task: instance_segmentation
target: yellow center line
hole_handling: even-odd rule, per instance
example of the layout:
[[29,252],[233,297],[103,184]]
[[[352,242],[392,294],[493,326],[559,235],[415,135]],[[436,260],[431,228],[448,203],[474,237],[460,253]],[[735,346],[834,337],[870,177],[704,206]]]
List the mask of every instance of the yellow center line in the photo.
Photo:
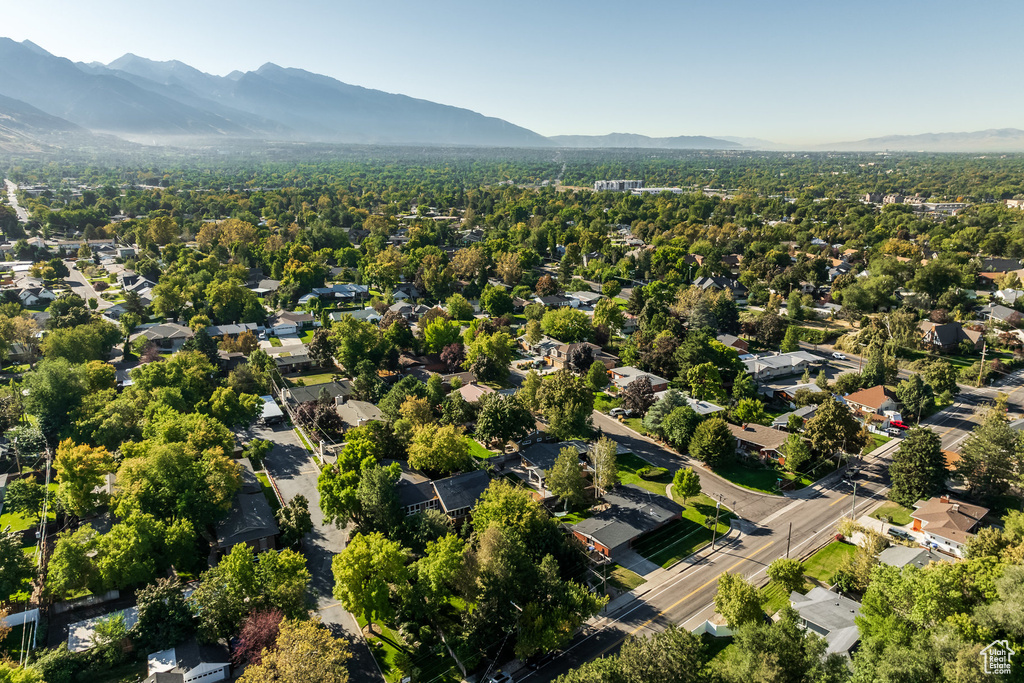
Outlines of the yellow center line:
[[850,495],[848,492],[841,497],[829,505],[830,508],[836,504],[837,504]]
[[694,590],[668,607],[660,611],[653,617],[629,632],[629,636],[644,628],[656,619],[659,618],[668,611],[674,608],[680,604],[719,579],[722,574],[730,572],[736,567],[774,543],[774,541],[771,541],[766,544],[735,563],[719,575],[711,579]]

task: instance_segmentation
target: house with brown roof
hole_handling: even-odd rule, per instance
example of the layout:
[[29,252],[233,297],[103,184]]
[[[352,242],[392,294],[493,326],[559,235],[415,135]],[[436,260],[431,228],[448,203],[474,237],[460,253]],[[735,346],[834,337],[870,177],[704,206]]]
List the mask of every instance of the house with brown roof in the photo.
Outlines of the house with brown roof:
[[954,322],[939,324],[928,321],[923,321],[918,325],[922,336],[922,342],[925,347],[937,352],[948,353],[957,351],[961,342],[966,341],[972,345],[975,351],[980,351],[984,342],[984,337],[982,332],[963,328],[959,322]]
[[848,405],[856,412],[860,414],[876,414],[881,415],[888,411],[895,411],[898,407],[897,399],[895,394],[882,385],[872,387],[855,392],[844,397]]
[[770,459],[784,463],[784,457],[781,451],[782,446],[788,437],[788,433],[751,422],[740,426],[728,424],[730,430],[737,441],[737,449],[747,454],[758,457],[763,460]]
[[606,352],[598,345],[587,342],[581,342],[569,344],[560,344],[556,346],[548,351],[547,362],[556,369],[565,369],[570,353],[579,348],[586,348],[590,350],[593,360],[601,362],[609,370],[615,367],[618,363],[619,358]]
[[952,499],[947,494],[914,504],[915,510],[911,515],[913,522],[913,530],[923,533],[926,545],[959,558],[963,558],[963,548],[973,535],[975,530],[990,509]]

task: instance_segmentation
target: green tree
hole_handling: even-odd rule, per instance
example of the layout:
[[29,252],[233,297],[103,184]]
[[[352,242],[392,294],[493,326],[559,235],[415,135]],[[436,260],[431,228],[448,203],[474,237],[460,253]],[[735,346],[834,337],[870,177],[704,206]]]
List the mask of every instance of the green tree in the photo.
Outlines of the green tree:
[[701,421],[701,417],[690,406],[684,405],[673,409],[662,422],[661,430],[664,437],[674,448],[680,451],[688,451],[691,438]]
[[513,308],[513,303],[511,295],[504,288],[492,287],[488,286],[483,290],[480,300],[481,305],[491,316],[498,317],[506,315],[512,312]]
[[783,454],[785,458],[784,465],[790,471],[795,473],[800,472],[805,465],[811,460],[812,454],[806,440],[797,433],[791,433],[787,438],[783,445]]
[[88,391],[84,366],[73,364],[62,358],[41,361],[25,378],[25,411],[39,418],[39,427],[48,438],[53,438],[70,423],[70,417]]
[[589,341],[593,339],[593,326],[589,317],[582,311],[568,307],[564,307],[547,311],[542,318],[541,323],[544,333],[555,339],[567,343],[574,343],[584,341]]
[[346,639],[336,637],[317,620],[286,620],[282,621],[276,643],[276,647],[265,650],[258,664],[248,666],[239,680],[240,683],[262,683],[266,681],[302,681],[306,683],[349,683],[347,663],[352,656]]
[[543,337],[543,331],[540,322],[536,320],[529,320],[525,326],[524,338],[528,344],[533,345],[537,344]]
[[591,365],[587,373],[586,378],[587,385],[594,391],[602,391],[609,384],[610,380],[605,365],[599,361],[594,361]]
[[428,424],[423,426],[417,431],[409,448],[408,463],[413,467],[439,474],[450,474],[457,471],[473,469],[473,462],[461,426]]
[[717,368],[713,363],[708,362],[691,367],[688,371],[686,377],[691,390],[692,397],[699,400],[704,400],[723,405],[727,400],[725,392],[722,386],[722,378]]
[[739,574],[726,572],[718,577],[717,589],[714,600],[716,611],[724,617],[731,628],[735,629],[746,624],[753,624],[760,623],[765,615],[762,609],[763,598],[757,588]]
[[600,495],[614,487],[618,482],[617,454],[618,446],[614,441],[607,437],[602,437],[593,446],[590,453],[591,461],[594,470],[593,481],[595,488]]
[[[787,315],[792,320],[799,321],[805,319],[805,312],[803,307],[801,294],[798,290],[794,289],[789,295],[787,302]],[[787,337],[789,332],[787,329]]]
[[64,531],[59,534],[47,567],[46,586],[47,593],[57,599],[62,599],[68,595],[94,585],[96,570],[90,556],[95,549],[97,534],[91,525],[86,524],[73,531]]
[[712,417],[699,424],[694,431],[689,443],[689,455],[711,467],[728,462],[735,457],[736,447],[736,440],[725,421],[720,418]]
[[620,307],[611,298],[606,298],[599,300],[594,309],[593,324],[596,326],[602,326],[606,328],[611,332],[616,332],[622,328],[625,322],[624,314]]
[[727,669],[729,681],[770,681],[774,683],[837,683],[847,680],[849,676],[847,661],[842,655],[834,653],[826,656],[828,644],[825,640],[809,629],[804,628],[798,614],[788,606],[782,610],[779,620],[770,624],[763,621],[746,623],[734,634],[734,641],[740,649],[735,659],[731,659]]
[[511,337],[505,332],[497,332],[493,334],[480,334],[467,346],[465,368],[475,373],[479,379],[487,381],[503,381],[507,379],[514,352],[514,343]]
[[20,533],[0,533],[0,595],[7,597],[23,589],[25,581],[35,576],[35,568],[33,558],[23,552]]
[[436,408],[441,405],[445,398],[445,394],[444,383],[440,375],[436,373],[431,373],[426,383],[426,397],[432,407]]
[[733,382],[732,392],[733,398],[737,401],[744,398],[752,398],[756,397],[756,384],[748,373],[742,371]]
[[170,643],[177,643],[186,639],[194,630],[194,619],[187,605],[179,583],[175,579],[163,578],[136,591],[137,613],[137,621],[131,630],[132,638],[143,648],[156,650]]
[[769,422],[769,417],[765,411],[764,405],[760,400],[754,399],[741,399],[733,410],[733,416],[735,420],[741,423],[751,423],[764,425]]
[[578,506],[585,502],[585,493],[586,483],[580,467],[578,450],[573,446],[569,446],[561,449],[552,468],[545,472],[545,487],[565,503],[566,511],[571,505]]
[[536,429],[536,419],[517,395],[505,396],[494,393],[485,395],[481,401],[481,407],[477,417],[476,432],[477,438],[484,442],[499,442],[503,445],[509,441],[522,439],[531,433]]
[[3,506],[5,510],[24,513],[30,517],[39,511],[43,501],[44,495],[43,487],[31,477],[14,480],[6,488],[3,500]]
[[333,594],[347,610],[362,616],[371,628],[376,616],[386,618],[390,613],[389,599],[392,587],[398,588],[408,581],[407,552],[399,543],[389,540],[379,532],[368,535],[355,534],[344,549],[332,559],[332,567],[335,583]]
[[57,496],[64,509],[79,517],[95,509],[99,497],[94,491],[102,485],[104,476],[113,469],[113,458],[105,448],[95,448],[85,445],[77,445],[67,438],[58,445],[54,464],[58,485]]
[[790,325],[786,330],[785,335],[781,344],[780,350],[785,353],[793,352],[799,350],[800,335],[799,330],[797,327]]
[[450,596],[457,575],[463,565],[463,557],[466,547],[466,543],[456,535],[450,533],[436,540],[427,542],[425,552],[422,558],[417,561],[415,566],[417,579],[426,586],[433,600],[443,600]]
[[942,490],[946,476],[945,459],[941,449],[941,439],[937,433],[926,427],[915,427],[907,432],[897,451],[894,455],[889,469],[892,482],[889,496],[893,501],[908,507],[913,506],[916,501],[929,498]]
[[923,370],[924,380],[931,388],[933,393],[937,395],[948,392],[952,395],[956,395],[960,390],[957,380],[956,370],[952,364],[945,360],[939,359],[931,362],[926,365]]
[[929,388],[923,380],[920,374],[915,373],[898,385],[896,391],[897,396],[907,412],[916,415],[919,420],[921,412],[931,399]]
[[649,433],[664,436],[662,429],[663,423],[665,419],[675,408],[687,405],[686,397],[678,391],[674,389],[669,389],[665,394],[652,405],[644,417],[643,424],[644,429]]
[[526,375],[520,388],[515,394],[522,398],[523,402],[530,410],[535,412],[541,410],[540,399],[540,390],[542,386],[542,378],[536,371],[531,369]]
[[280,542],[283,547],[294,549],[298,549],[305,535],[313,530],[313,524],[309,510],[308,501],[305,496],[298,494],[276,511],[277,524],[280,530]]
[[549,425],[548,430],[551,435],[560,440],[584,437],[590,434],[593,405],[593,395],[583,379],[565,370],[560,370],[545,377],[538,393],[538,401],[542,412]]
[[461,325],[454,320],[449,320],[439,315],[428,322],[423,332],[425,346],[427,351],[434,353],[439,353],[446,347],[459,341],[461,337]]
[[800,591],[804,586],[803,565],[799,560],[789,558],[778,558],[770,563],[766,570],[766,574],[770,579],[780,585],[787,595],[795,591]]
[[447,299],[445,307],[448,313],[453,320],[464,321],[472,320],[474,312],[473,307],[463,295],[459,294],[454,294]]
[[314,333],[311,341],[307,348],[308,355],[315,365],[319,367],[327,367],[333,365],[334,343],[331,338],[330,331],[325,328],[319,328]]
[[1019,435],[1010,428],[1005,413],[997,407],[991,407],[985,415],[982,424],[975,428],[962,444],[960,451],[960,460],[957,465],[957,474],[974,494],[988,497],[997,496],[1007,491],[1014,478],[1014,464],[1018,450]]
[[804,435],[810,439],[812,447],[818,452],[827,457],[831,456],[841,449],[845,452],[858,453],[867,442],[860,425],[847,408],[830,395],[826,400],[820,403],[815,415],[808,421]]
[[378,531],[391,536],[401,523],[401,512],[395,492],[395,485],[401,472],[395,467],[383,467],[377,464],[362,470],[356,493],[362,514],[360,528],[367,532]]
[[684,504],[691,498],[701,494],[701,484],[699,476],[692,468],[680,468],[676,472],[673,478],[673,494],[680,496],[683,500]]

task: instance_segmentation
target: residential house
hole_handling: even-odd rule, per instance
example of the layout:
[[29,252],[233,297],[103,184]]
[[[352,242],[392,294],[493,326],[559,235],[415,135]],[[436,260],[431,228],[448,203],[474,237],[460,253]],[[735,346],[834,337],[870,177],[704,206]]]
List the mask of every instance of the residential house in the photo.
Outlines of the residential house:
[[673,521],[681,518],[682,506],[663,496],[658,496],[636,485],[623,485],[604,494],[604,502],[609,505],[606,509],[572,526],[572,532],[590,551],[598,553],[607,558],[616,558],[631,547],[634,542],[642,536],[658,529]]
[[537,487],[540,491],[545,491],[546,472],[553,468],[559,454],[564,447],[575,447],[579,455],[579,463],[582,471],[589,467],[585,457],[589,450],[588,446],[582,442],[575,441],[569,442],[543,442],[539,435],[535,438],[527,437],[527,445],[520,450],[521,465],[527,473],[529,482]]
[[131,335],[129,340],[133,342],[141,337],[153,342],[163,350],[178,351],[186,341],[194,336],[193,331],[188,327],[175,323],[162,323],[145,328]]
[[269,322],[269,326],[275,335],[282,335],[297,334],[299,331],[321,326],[319,322],[312,314],[303,312],[281,311],[272,316]]
[[1024,305],[1024,290],[1014,289],[1003,289],[994,293],[993,298],[999,299],[1008,306],[1013,306],[1019,301]]
[[454,475],[440,480],[415,482],[404,475],[396,485],[396,495],[400,507],[406,515],[423,512],[428,509],[439,509],[454,522],[460,523],[467,517],[477,501],[490,484],[490,477],[485,470],[476,470]]
[[860,390],[844,397],[845,402],[857,413],[883,415],[887,411],[895,411],[898,407],[897,397],[892,392],[881,384],[876,386]]
[[933,562],[948,561],[948,557],[943,556],[927,548],[915,547],[910,547],[902,545],[894,545],[882,551],[878,556],[880,563],[900,568],[910,565],[922,569]]
[[621,390],[626,388],[631,382],[642,377],[647,377],[651,384],[652,390],[656,393],[667,390],[669,382],[668,380],[654,374],[645,372],[631,366],[613,367],[609,370],[612,383]]
[[557,369],[562,369],[566,368],[570,354],[581,348],[585,348],[589,349],[593,360],[600,362],[609,370],[613,368],[617,365],[619,358],[604,351],[600,346],[587,342],[579,342],[571,344],[559,344],[550,349],[547,355],[546,362]]
[[344,403],[354,390],[352,381],[345,379],[340,381],[297,387],[288,387],[281,389],[280,398],[292,405],[298,405],[306,402],[319,400],[320,396],[324,395],[337,404]]
[[192,638],[169,649],[149,654],[147,660],[147,670],[148,676],[143,683],[190,683],[194,682],[211,683],[230,679],[230,656],[225,645],[207,645],[201,646]]
[[749,423],[738,426],[731,424],[727,425],[737,441],[737,449],[742,452],[757,457],[762,460],[772,460],[784,464],[785,458],[781,450],[788,436],[785,432],[758,424]]
[[620,330],[620,335],[627,336],[632,335],[638,328],[638,321],[637,316],[628,312],[623,312],[623,316],[624,320],[622,328]]
[[980,307],[979,312],[984,319],[990,321],[996,321],[1010,324],[1021,320],[1021,313],[1006,306],[998,304],[992,304]]
[[749,350],[749,345],[747,341],[730,334],[720,334],[715,338],[721,343],[726,346],[737,350],[741,354],[746,354]]
[[566,296],[575,301],[575,304],[569,303],[574,307],[589,308],[593,308],[601,299],[605,298],[603,294],[586,291],[578,291],[576,292],[567,292]]
[[715,404],[707,401],[694,399],[690,397],[686,398],[687,405],[697,413],[701,417],[706,417],[713,414],[725,411],[724,407]]
[[928,321],[922,321],[919,325],[923,345],[931,350],[943,353],[950,353],[958,351],[962,342],[967,341],[975,351],[980,351],[984,343],[984,337],[982,333],[974,330],[965,330],[959,322],[954,322],[939,324]]
[[251,290],[259,296],[264,296],[275,293],[280,287],[280,281],[271,279],[260,279],[256,287]]
[[217,523],[216,530],[217,537],[215,551],[220,556],[228,554],[235,545],[245,544],[251,547],[258,553],[275,548],[275,539],[279,531],[273,512],[248,458],[242,458],[235,461],[241,467],[242,487],[234,498],[230,512],[226,518]]
[[236,323],[238,324],[216,325],[210,325],[205,328],[207,335],[214,339],[218,339],[224,336],[235,338],[246,332],[251,332],[257,336],[264,333],[265,329],[261,324],[255,323]]
[[962,502],[951,498],[947,494],[915,503],[915,511],[911,514],[913,531],[923,532],[926,545],[959,558],[963,558],[963,549],[984,517],[989,512],[988,508]]
[[855,619],[860,614],[861,604],[856,601],[816,585],[805,596],[795,591],[790,594],[790,603],[800,616],[803,626],[825,638],[828,644],[827,653],[836,653],[848,656],[858,643],[860,638],[859,631]]
[[488,386],[475,383],[464,384],[457,391],[466,402],[473,403],[480,401],[485,396],[496,391]]
[[571,306],[574,300],[560,294],[554,294],[554,295],[534,297],[534,301],[548,308],[559,308]]
[[310,369],[314,367],[314,363],[310,357],[305,351],[305,346],[300,347],[304,350],[300,352],[287,351],[272,357],[276,367],[281,374],[288,374],[295,373]]
[[997,257],[982,257],[980,271],[987,273],[991,273],[1004,274],[1017,271],[1022,269],[1021,263],[1020,259]]
[[356,320],[370,322],[376,324],[380,322],[383,317],[372,308],[366,308],[353,311],[332,312],[328,315],[331,322],[340,322],[346,316],[350,316]]
[[393,297],[396,301],[413,300],[421,298],[421,294],[417,288],[413,283],[399,283],[396,287],[393,293]]
[[273,397],[269,395],[265,395],[260,397],[263,402],[263,406],[259,420],[259,423],[263,425],[271,425],[278,424],[284,421],[284,414]]
[[336,403],[336,411],[347,430],[362,426],[373,421],[383,422],[384,418],[380,410],[374,404],[364,401],[350,400],[338,405]]
[[774,419],[771,426],[773,429],[784,430],[788,431],[789,418],[794,415],[801,418],[803,426],[816,414],[818,406],[815,403],[781,415]]
[[742,361],[747,371],[755,381],[762,382],[770,378],[802,373],[807,367],[815,367],[825,362],[823,358],[806,351],[796,351],[787,353],[780,353],[763,356],[755,356]]
[[704,290],[730,290],[734,298],[738,300],[745,299],[748,291],[747,288],[736,280],[725,277],[715,276],[703,276],[695,279],[692,285]]

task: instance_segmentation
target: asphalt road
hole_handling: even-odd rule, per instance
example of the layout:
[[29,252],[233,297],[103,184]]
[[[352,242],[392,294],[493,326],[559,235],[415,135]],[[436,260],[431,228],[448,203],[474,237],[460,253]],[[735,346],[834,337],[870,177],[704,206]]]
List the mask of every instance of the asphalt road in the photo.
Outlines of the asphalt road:
[[8,198],[10,206],[15,210],[19,221],[23,223],[27,223],[29,219],[29,213],[18,202],[16,194],[17,185],[8,179],[4,180],[7,190]]
[[270,427],[254,426],[248,431],[251,437],[264,439],[275,444],[265,458],[264,465],[277,485],[282,498],[287,501],[301,494],[307,498],[314,529],[304,538],[302,551],[307,560],[307,567],[311,574],[310,588],[322,621],[336,636],[348,639],[353,656],[348,666],[353,681],[367,681],[384,679],[359,630],[356,621],[332,596],[333,582],[331,559],[346,546],[347,536],[345,531],[325,522],[320,508],[317,487],[318,467],[293,430],[284,425]]
[[83,300],[87,301],[91,298],[95,298],[98,303],[98,310],[101,312],[106,309],[112,307],[112,303],[102,298],[92,285],[86,278],[82,272],[78,270],[76,262],[72,259],[64,261],[69,270],[69,275],[64,281],[71,287],[75,294],[78,294]]

